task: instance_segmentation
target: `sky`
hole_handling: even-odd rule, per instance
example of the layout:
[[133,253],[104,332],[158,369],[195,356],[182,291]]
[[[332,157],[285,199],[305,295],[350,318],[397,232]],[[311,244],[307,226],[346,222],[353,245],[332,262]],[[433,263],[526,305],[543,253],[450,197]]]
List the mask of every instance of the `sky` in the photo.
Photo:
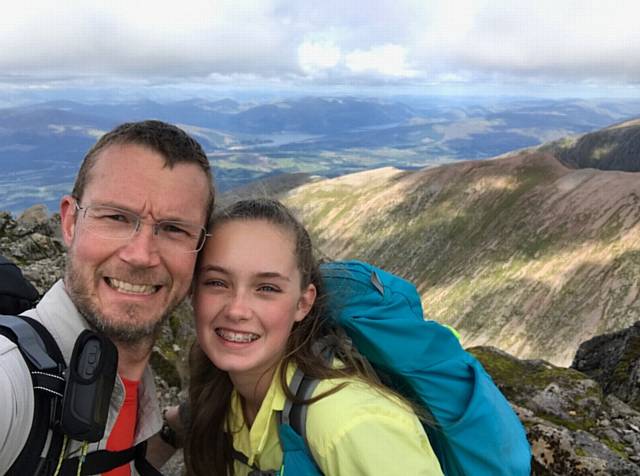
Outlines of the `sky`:
[[0,31],[0,92],[112,87],[201,91],[218,88],[329,91],[403,92],[429,94],[512,94],[640,97],[640,1],[636,0],[366,0],[178,0],[112,0],[108,2],[92,0],[31,0],[24,2],[1,0]]

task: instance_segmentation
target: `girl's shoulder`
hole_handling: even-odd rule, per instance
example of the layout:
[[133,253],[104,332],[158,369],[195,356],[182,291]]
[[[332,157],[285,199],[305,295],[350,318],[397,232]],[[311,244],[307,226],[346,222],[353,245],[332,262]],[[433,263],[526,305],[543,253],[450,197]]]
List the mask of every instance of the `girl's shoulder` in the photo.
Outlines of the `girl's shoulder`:
[[[357,379],[340,379],[321,380],[313,395],[319,395],[345,382],[343,388],[309,405],[307,415],[306,434],[309,447],[316,461],[325,474],[400,474],[441,475],[440,469],[422,424],[409,406],[392,394]],[[402,461],[388,457],[391,453]]]
[[406,406],[390,392],[385,391],[384,387],[378,387],[356,377],[342,377],[338,378],[321,379],[312,395],[315,396],[330,392],[340,386],[341,388],[320,399],[317,404],[325,400],[333,405],[339,404],[348,406],[356,404],[359,405],[377,405]]
[[321,379],[314,392],[314,396],[320,395],[342,385],[338,390],[309,405],[308,412],[307,428],[313,428],[313,432],[334,435],[340,429],[346,432],[354,426],[366,424],[382,424],[386,421],[394,421],[412,428],[422,428],[421,424],[411,408],[391,393],[355,378]]

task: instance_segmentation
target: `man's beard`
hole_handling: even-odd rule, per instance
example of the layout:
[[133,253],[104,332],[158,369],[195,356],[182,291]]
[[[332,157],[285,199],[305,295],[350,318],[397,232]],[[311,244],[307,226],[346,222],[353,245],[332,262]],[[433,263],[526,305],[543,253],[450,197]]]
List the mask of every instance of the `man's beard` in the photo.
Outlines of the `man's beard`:
[[65,275],[65,287],[72,301],[79,312],[91,326],[115,342],[126,344],[139,344],[147,342],[151,345],[159,333],[160,329],[171,313],[178,306],[179,302],[170,304],[163,315],[159,319],[141,323],[136,318],[139,314],[140,307],[133,304],[125,306],[123,313],[127,315],[128,320],[119,322],[104,315],[98,307],[93,299],[86,281],[95,277],[84,277],[77,271],[75,262],[70,253],[67,253]]

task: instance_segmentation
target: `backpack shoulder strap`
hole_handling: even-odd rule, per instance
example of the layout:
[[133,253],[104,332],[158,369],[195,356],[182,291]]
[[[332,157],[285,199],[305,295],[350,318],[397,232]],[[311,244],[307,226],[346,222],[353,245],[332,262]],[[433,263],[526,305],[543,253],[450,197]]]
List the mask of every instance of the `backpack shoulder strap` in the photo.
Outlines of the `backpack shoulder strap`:
[[163,476],[158,470],[146,460],[146,451],[147,441],[143,441],[135,446],[119,451],[98,450],[87,454],[82,462],[80,457],[67,458],[63,461],[58,474],[60,476],[76,476],[78,473],[78,466],[81,465],[81,475],[92,475],[101,474],[117,468],[133,461],[137,471],[142,476]]
[[[26,316],[0,315],[0,334],[4,335],[17,345],[30,371],[34,390],[34,415],[32,427],[23,449],[6,476],[21,476],[26,474],[38,476],[46,476],[53,474],[63,447],[64,436],[58,424],[61,418],[62,404],[66,383],[64,375],[66,366],[63,356],[55,340],[48,330],[38,321]],[[119,451],[101,450],[87,454],[84,458],[81,474],[86,475],[103,473],[133,461],[140,476],[162,476],[160,472],[146,460],[146,440],[133,447]],[[76,476],[80,457],[64,459],[58,475]],[[50,440],[46,449],[49,434]]]
[[312,378],[304,374],[295,397],[304,401],[300,403],[295,403],[288,401],[285,405],[289,404],[289,422],[291,426],[304,440],[308,447],[307,430],[306,426],[308,409],[309,405],[303,402],[311,398],[319,382],[319,379]]
[[306,376],[298,367],[295,372],[289,385],[291,392],[295,395],[297,404],[287,398],[283,410],[279,414],[279,436],[283,454],[283,460],[284,476],[294,475],[315,476],[322,476],[321,472],[311,453],[306,436],[306,423],[308,404],[303,403],[311,397],[319,381],[320,380]]
[[[7,475],[21,475],[26,474],[45,475],[50,473],[62,448],[63,436],[55,427],[55,422],[59,419],[65,384],[64,375],[66,365],[59,347],[47,329],[40,322],[25,316],[12,316],[0,315],[0,333],[14,342],[23,356],[31,374],[34,393],[34,410],[33,423],[24,447],[9,471]],[[41,456],[47,446],[46,457]]]

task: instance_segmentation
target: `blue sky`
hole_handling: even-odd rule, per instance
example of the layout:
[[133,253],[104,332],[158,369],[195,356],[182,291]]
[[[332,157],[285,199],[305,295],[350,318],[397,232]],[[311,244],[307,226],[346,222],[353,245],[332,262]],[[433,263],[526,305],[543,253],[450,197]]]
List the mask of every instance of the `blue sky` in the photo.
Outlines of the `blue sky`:
[[551,0],[522,1],[504,0],[325,0],[321,2],[276,0],[157,0],[67,1],[31,0],[4,5],[0,21],[0,91],[58,90],[109,87],[154,90],[263,89],[269,90],[362,91],[372,94],[403,92],[422,94],[504,94],[601,97],[614,96],[640,97],[640,2],[636,0],[597,1]]

